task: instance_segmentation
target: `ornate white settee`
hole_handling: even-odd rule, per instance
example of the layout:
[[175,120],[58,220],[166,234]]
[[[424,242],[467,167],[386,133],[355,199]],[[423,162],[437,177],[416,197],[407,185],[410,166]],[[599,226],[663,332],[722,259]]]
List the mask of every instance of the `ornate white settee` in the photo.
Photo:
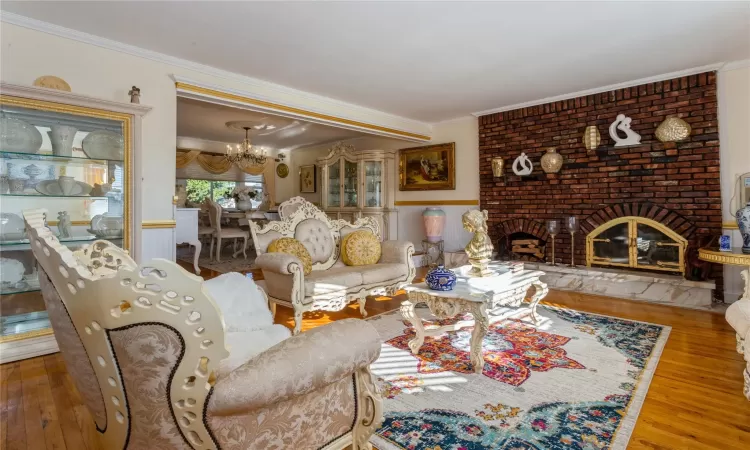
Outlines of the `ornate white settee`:
[[725,314],[726,319],[731,326],[735,329],[736,333],[737,347],[737,352],[743,355],[746,362],[746,366],[743,372],[744,384],[744,388],[743,392],[746,398],[750,401],[750,269],[742,272],[742,277],[746,279],[745,294],[741,299],[731,304]]
[[[292,307],[295,315],[295,335],[300,331],[303,313],[307,311],[322,310],[337,311],[343,309],[351,301],[358,300],[362,315],[366,316],[365,305],[367,295],[391,295],[402,286],[411,283],[415,276],[415,268],[412,258],[415,248],[410,241],[382,241],[381,246],[381,258],[377,264],[362,266],[346,266],[340,258],[340,239],[355,230],[368,229],[382,240],[378,223],[370,217],[361,218],[353,223],[331,219],[314,205],[301,197],[296,197],[281,205],[279,209],[285,211],[283,219],[262,225],[251,223],[250,228],[254,246],[258,255],[255,265],[262,270],[264,279],[263,284],[272,302]],[[266,253],[270,242],[283,237],[295,238],[303,244],[310,254],[312,261],[312,273],[305,275],[301,261],[296,256],[282,253]]]
[[370,449],[369,439],[382,422],[382,402],[368,366],[379,356],[381,343],[376,329],[357,318],[338,321],[292,337],[287,328],[273,324],[266,296],[252,281],[234,272],[205,282],[169,260],[158,259],[137,265],[123,250],[106,241],[98,241],[75,252],[63,246],[45,225],[45,210],[23,211],[31,246],[39,266],[40,285],[54,333],[69,372],[95,422],[100,449],[210,449],[243,450],[251,449],[340,450],[350,445],[355,450]]

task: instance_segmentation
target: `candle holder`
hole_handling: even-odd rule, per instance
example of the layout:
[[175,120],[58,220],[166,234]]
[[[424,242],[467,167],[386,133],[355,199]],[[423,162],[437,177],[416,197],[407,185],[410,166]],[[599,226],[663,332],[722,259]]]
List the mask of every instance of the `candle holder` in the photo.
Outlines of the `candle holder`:
[[574,242],[574,238],[575,234],[579,229],[580,224],[575,216],[570,216],[567,220],[567,228],[571,235],[571,262],[570,267],[575,267],[574,256],[574,248],[575,250]]
[[547,220],[547,230],[551,237],[551,265],[556,265],[555,260],[555,238],[559,231],[559,222],[556,220]]

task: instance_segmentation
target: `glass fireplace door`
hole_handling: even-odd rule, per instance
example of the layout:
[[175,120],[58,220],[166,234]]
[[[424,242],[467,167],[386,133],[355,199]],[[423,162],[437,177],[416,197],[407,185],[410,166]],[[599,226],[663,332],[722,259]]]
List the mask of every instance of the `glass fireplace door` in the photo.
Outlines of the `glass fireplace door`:
[[681,271],[683,266],[682,258],[683,252],[682,244],[676,241],[660,230],[644,223],[634,223],[636,230],[636,250],[635,267],[637,268],[673,271]]
[[687,246],[687,240],[661,223],[642,217],[627,216],[609,221],[593,230],[586,238],[587,265],[630,267],[640,269],[653,270],[684,273],[684,256]]
[[615,224],[596,235],[590,237],[592,254],[590,259],[593,264],[603,264],[617,266],[630,267],[630,263],[631,257],[629,243],[629,221]]

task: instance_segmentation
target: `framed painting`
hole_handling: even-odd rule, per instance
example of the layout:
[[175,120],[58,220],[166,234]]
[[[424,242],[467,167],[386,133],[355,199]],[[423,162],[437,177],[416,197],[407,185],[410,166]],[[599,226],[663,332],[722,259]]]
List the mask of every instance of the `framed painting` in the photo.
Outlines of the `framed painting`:
[[402,149],[399,152],[399,173],[400,181],[399,190],[404,191],[435,190],[455,190],[455,142],[441,144]]
[[303,165],[305,166],[300,166],[300,170],[299,174],[300,178],[300,193],[315,193],[317,184],[316,169],[316,165]]

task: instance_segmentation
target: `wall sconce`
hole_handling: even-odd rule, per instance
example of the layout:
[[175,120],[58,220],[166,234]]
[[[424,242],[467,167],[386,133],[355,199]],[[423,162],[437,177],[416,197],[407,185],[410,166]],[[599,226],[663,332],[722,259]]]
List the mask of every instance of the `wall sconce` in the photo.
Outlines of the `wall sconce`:
[[496,177],[503,177],[504,175],[504,160],[500,157],[494,157],[496,158],[492,158],[491,165],[492,163],[492,168],[493,176]]

